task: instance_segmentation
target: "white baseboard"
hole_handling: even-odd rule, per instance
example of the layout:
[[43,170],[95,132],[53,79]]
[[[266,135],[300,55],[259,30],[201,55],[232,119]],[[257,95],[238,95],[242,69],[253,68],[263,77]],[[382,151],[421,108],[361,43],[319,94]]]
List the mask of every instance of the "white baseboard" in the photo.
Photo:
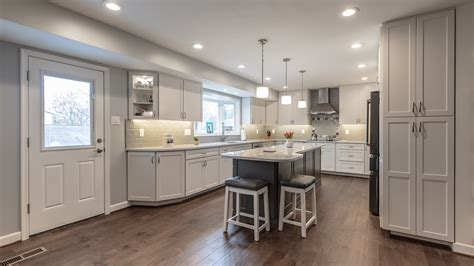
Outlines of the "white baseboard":
[[110,212],[114,212],[122,209],[130,207],[132,204],[131,205],[129,201],[125,201],[123,202],[119,202],[121,203],[114,204],[110,206]]
[[4,246],[17,242],[21,241],[21,232],[14,232],[16,233],[7,234],[9,235],[0,236],[0,247]]
[[474,245],[465,244],[456,242],[452,244],[452,250],[457,253],[473,256],[474,256]]

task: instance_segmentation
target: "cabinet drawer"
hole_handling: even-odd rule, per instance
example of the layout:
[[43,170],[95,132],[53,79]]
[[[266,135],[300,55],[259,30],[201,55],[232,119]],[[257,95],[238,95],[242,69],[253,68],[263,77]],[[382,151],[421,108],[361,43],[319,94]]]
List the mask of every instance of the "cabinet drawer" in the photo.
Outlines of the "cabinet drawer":
[[220,148],[220,152],[221,154],[223,153],[237,151],[252,149],[252,145],[250,144],[245,144],[247,145],[232,146],[230,147]]
[[364,174],[364,163],[356,162],[348,162],[338,161],[337,164],[336,171],[338,172],[342,172],[360,174]]
[[209,149],[202,149],[187,151],[186,154],[186,159],[189,160],[193,159],[206,157],[219,155],[219,149],[217,148],[211,148]]
[[327,149],[334,150],[335,148],[335,143],[318,143],[316,144],[323,145],[321,148],[323,150]]
[[365,156],[365,152],[364,151],[352,150],[338,150],[337,153],[337,159],[340,161],[360,162],[364,162],[365,161],[364,156]]
[[347,143],[347,144],[338,143],[337,145],[337,149],[340,150],[361,150],[363,151],[365,147],[365,144],[351,144]]

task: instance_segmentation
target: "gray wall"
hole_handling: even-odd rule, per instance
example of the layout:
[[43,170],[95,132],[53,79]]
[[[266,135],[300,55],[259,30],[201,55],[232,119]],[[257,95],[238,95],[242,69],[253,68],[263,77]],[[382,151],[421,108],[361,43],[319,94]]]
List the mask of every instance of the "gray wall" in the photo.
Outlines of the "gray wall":
[[[20,115],[20,50],[23,46],[0,41],[0,166],[0,236],[20,231]],[[110,91],[111,115],[121,116],[121,124],[111,126],[112,141],[111,153],[111,205],[125,201],[127,197],[125,135],[125,119],[127,115],[127,70],[110,67]]]

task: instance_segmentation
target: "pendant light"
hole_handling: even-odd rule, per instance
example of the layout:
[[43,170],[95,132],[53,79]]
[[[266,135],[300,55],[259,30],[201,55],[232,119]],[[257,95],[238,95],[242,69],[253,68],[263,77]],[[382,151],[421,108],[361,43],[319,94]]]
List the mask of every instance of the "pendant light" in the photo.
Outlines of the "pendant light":
[[262,62],[261,81],[261,86],[258,86],[256,89],[256,97],[259,98],[268,98],[269,96],[269,88],[265,86],[264,85],[264,46],[268,41],[265,39],[261,39],[257,41],[261,44],[262,54],[261,52],[262,58]]
[[288,70],[287,65],[290,60],[290,58],[284,58],[283,60],[285,63],[285,91],[283,95],[281,97],[281,104],[286,105],[287,105],[291,104],[292,100],[292,99],[291,95],[287,95],[288,87]]
[[302,109],[303,108],[307,108],[307,103],[305,99],[304,98],[304,89],[303,76],[306,71],[305,70],[301,70],[299,71],[301,74],[301,100],[298,101],[298,108]]

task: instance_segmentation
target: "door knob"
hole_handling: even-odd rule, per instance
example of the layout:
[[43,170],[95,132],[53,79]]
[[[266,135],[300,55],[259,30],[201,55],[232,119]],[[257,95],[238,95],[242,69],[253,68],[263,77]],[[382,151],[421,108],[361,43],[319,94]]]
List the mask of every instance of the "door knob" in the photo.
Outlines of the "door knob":
[[94,151],[98,153],[99,153],[99,154],[103,152],[103,149],[99,149],[99,148]]

